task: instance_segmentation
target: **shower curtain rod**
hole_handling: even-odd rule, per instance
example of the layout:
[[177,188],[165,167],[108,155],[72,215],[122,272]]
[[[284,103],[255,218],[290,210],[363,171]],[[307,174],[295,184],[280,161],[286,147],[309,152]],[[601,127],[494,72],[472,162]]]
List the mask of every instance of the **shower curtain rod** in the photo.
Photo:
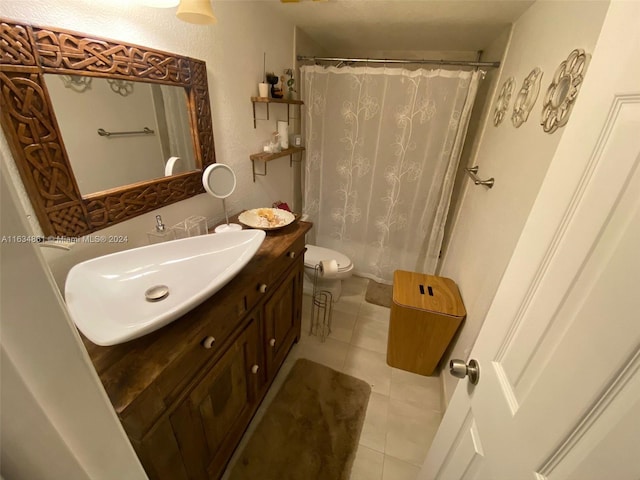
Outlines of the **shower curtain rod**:
[[327,61],[348,62],[402,64],[421,64],[436,65],[459,66],[497,68],[500,66],[500,62],[461,61],[445,60],[430,60],[424,59],[420,60],[404,59],[391,59],[353,58],[331,57],[297,56],[297,61]]

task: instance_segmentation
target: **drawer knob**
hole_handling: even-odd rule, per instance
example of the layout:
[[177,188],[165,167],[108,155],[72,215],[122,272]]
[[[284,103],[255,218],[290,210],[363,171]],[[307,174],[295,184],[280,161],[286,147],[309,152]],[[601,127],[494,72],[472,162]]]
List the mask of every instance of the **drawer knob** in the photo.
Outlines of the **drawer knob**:
[[269,343],[271,347],[275,347],[276,342],[275,338],[271,338],[273,339],[270,339]]
[[202,345],[205,347],[203,348],[209,349],[213,346],[215,342],[215,338],[212,336],[208,336],[203,340]]
[[287,252],[289,253],[287,254],[289,258],[294,259],[296,255],[296,252],[294,251],[289,251],[291,252]]
[[258,289],[260,293],[266,293],[267,289],[267,285],[265,284],[261,284]]
[[259,365],[256,364],[252,366],[251,371],[253,374],[257,374],[257,373],[259,370]]

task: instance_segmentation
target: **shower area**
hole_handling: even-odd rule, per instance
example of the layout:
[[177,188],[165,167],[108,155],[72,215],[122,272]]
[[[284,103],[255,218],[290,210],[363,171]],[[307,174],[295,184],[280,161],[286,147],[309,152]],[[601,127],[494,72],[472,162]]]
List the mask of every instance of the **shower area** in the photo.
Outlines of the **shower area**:
[[353,261],[354,274],[391,285],[395,269],[435,274],[437,268],[453,189],[472,110],[483,72],[479,67],[493,67],[495,63],[465,62],[445,68],[433,68],[423,65],[410,71],[401,61],[396,64],[351,61],[348,67],[341,61],[336,66],[306,65],[301,66],[301,98],[304,102],[302,124],[306,145],[306,160],[303,166],[303,211],[314,224],[309,241],[314,244],[344,253]]

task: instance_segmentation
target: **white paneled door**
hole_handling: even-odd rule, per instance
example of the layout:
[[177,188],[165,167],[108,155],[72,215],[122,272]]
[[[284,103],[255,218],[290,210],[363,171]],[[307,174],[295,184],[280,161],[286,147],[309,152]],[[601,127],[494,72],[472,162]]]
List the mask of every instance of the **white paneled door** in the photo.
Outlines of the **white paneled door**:
[[636,480],[640,478],[640,40],[640,2],[615,2],[611,5],[576,104],[541,189],[470,357],[478,361],[481,374],[477,385],[460,380],[420,475],[420,480],[521,480],[564,479],[587,480]]

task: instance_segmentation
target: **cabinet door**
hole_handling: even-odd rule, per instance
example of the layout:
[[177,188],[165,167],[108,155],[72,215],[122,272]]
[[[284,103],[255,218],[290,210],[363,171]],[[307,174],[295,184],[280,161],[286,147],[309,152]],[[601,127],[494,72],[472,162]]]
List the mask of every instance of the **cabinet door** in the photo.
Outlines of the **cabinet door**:
[[206,374],[170,416],[170,422],[180,449],[182,459],[190,479],[203,479],[218,478],[242,435],[253,413],[257,398],[258,382],[262,367],[258,359],[258,319],[255,315],[245,330]]
[[284,360],[293,342],[299,337],[300,331],[301,301],[301,265],[299,261],[296,266],[287,276],[285,280],[273,295],[265,304],[264,312],[267,372],[268,380],[273,377]]

